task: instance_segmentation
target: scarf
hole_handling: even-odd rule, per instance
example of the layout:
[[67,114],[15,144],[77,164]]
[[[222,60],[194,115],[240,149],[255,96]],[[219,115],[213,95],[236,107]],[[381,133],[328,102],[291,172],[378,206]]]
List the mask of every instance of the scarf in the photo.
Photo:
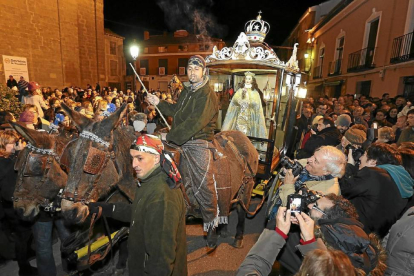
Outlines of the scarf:
[[390,175],[396,184],[399,190],[402,197],[403,198],[410,198],[414,193],[414,180],[406,170],[401,166],[394,165],[388,164],[384,164],[386,165],[378,165],[377,167],[381,168],[387,171]]
[[320,176],[316,176],[309,174],[309,173],[305,167],[300,173],[299,176],[294,185],[295,187],[295,188],[296,193],[304,184],[304,182],[311,181],[320,181],[329,180],[334,178],[331,174],[327,175]]

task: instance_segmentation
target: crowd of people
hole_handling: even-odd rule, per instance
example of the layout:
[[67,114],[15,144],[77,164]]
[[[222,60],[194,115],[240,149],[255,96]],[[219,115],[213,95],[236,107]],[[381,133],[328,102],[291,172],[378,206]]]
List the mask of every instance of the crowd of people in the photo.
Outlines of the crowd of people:
[[[352,94],[337,98],[321,97],[316,101],[309,97],[304,103],[295,127],[296,131],[292,153],[302,168],[297,176],[287,169],[278,193],[280,199],[273,224],[264,231],[239,268],[237,275],[269,275],[276,259],[294,275],[414,275],[412,263],[414,254],[413,227],[414,201],[414,108],[411,100],[400,96],[390,100],[389,94],[384,94],[381,99],[368,99],[365,95],[356,100]],[[171,169],[163,171],[163,144],[156,136],[146,136],[165,127],[156,110],[155,105],[166,115],[175,118],[166,139],[200,156],[209,156],[217,118],[218,104],[215,94],[209,86],[203,57],[195,56],[189,60],[187,72],[190,80],[176,104],[171,95],[157,91],[126,91],[89,85],[84,89],[68,87],[61,90],[42,87],[36,82],[25,82],[22,76],[18,82],[11,77],[6,85],[17,92],[23,106],[17,120],[12,113],[6,110],[0,112],[0,189],[2,202],[0,211],[1,227],[13,233],[15,256],[19,266],[19,275],[57,275],[51,248],[51,224],[56,224],[63,240],[67,235],[67,229],[59,217],[49,217],[45,213],[35,222],[23,222],[14,214],[12,198],[16,176],[14,169],[15,153],[24,147],[24,141],[10,129],[10,122],[16,122],[30,129],[51,132],[61,129],[70,133],[76,129],[69,117],[61,107],[62,103],[89,118],[101,121],[126,103],[128,107],[123,124],[130,127],[138,137],[130,149],[134,169],[144,188],[137,187],[136,198],[132,206],[107,206],[103,203],[91,204],[90,209],[101,207],[114,218],[131,222],[130,245],[140,245],[130,250],[129,266],[131,275],[140,275],[141,271],[149,275],[187,275],[185,232],[184,222],[185,210],[184,199],[175,185],[168,187],[167,176],[171,178]],[[218,209],[207,202],[201,206],[205,230],[217,226]],[[303,202],[309,210],[291,213],[287,205],[288,196],[296,193],[313,200]],[[209,163],[199,163],[195,174],[204,176],[201,184],[215,192],[215,180],[209,169]],[[28,261],[28,243],[32,231],[35,239],[37,268],[32,267]],[[176,216],[174,222],[167,219],[151,221],[162,216]],[[135,220],[150,221],[148,225],[140,224],[133,227]],[[153,208],[147,212],[142,211],[147,201]],[[214,198],[215,193],[204,192],[203,196]]]
[[[292,167],[299,172],[293,175],[292,169],[287,169],[281,185],[275,195],[276,203],[272,211],[275,217],[268,225],[241,265],[237,275],[269,275],[276,258],[291,274],[300,275],[414,275],[414,269],[411,264],[414,254],[414,234],[413,230],[414,216],[414,108],[411,100],[399,95],[392,100],[386,92],[381,99],[374,99],[363,96],[356,100],[352,94],[336,99],[321,97],[316,101],[311,97],[303,102],[300,116],[295,125],[296,134],[290,154],[297,159]],[[293,212],[289,209],[288,196],[294,194],[301,194],[304,201],[303,213]]]

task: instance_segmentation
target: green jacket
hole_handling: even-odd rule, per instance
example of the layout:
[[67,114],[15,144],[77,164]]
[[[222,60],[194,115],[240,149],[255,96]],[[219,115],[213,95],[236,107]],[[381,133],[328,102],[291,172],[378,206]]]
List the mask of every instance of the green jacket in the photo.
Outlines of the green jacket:
[[165,276],[169,275],[178,276],[187,275],[187,252],[185,220],[186,209],[182,193],[180,189],[170,189],[166,182],[167,176],[159,166],[150,175],[150,176],[141,182],[141,187],[137,187],[135,198],[133,204],[129,205],[124,203],[116,204],[113,212],[112,217],[118,220],[130,222],[130,231],[128,241],[128,249],[129,257],[128,261],[129,271],[129,275],[144,275]]
[[210,89],[208,76],[206,77],[203,85],[194,91],[191,90],[191,83],[184,83],[184,88],[181,93],[177,103],[171,104],[165,101],[161,101],[158,106],[157,106],[164,115],[173,117],[173,121],[171,130],[167,135],[167,140],[179,145],[181,145],[191,139],[201,139],[211,141],[213,140],[219,108],[218,103],[218,99],[214,92]]
[[403,142],[414,142],[414,127],[410,127],[402,131],[402,132],[397,143],[398,145],[402,143]]

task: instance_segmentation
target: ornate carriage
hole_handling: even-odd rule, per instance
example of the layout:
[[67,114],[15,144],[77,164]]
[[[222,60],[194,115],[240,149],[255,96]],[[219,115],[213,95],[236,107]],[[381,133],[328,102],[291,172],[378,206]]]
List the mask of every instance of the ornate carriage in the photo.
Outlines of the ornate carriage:
[[206,57],[206,62],[210,77],[210,84],[220,99],[220,112],[217,126],[219,130],[226,115],[226,108],[231,100],[232,92],[236,90],[246,71],[254,73],[259,89],[263,91],[262,99],[265,121],[268,137],[249,137],[255,144],[260,143],[261,146],[257,147],[260,155],[259,169],[256,175],[258,179],[266,180],[271,178],[273,172],[278,164],[280,156],[285,154],[290,145],[293,128],[296,117],[296,108],[297,98],[306,96],[306,91],[301,82],[301,75],[296,57],[296,43],[291,57],[287,63],[280,60],[274,51],[264,40],[270,29],[270,25],[262,20],[260,13],[255,20],[248,21],[245,26],[245,32],[241,32],[233,46],[224,48],[219,51],[215,45],[212,54]]

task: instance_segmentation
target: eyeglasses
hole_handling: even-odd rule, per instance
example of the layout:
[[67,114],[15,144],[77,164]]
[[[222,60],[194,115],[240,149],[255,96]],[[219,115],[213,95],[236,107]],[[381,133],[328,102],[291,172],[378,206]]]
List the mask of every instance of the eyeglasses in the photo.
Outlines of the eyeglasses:
[[326,215],[326,213],[324,211],[319,208],[317,202],[315,202],[312,208],[313,209],[320,212],[324,215]]

